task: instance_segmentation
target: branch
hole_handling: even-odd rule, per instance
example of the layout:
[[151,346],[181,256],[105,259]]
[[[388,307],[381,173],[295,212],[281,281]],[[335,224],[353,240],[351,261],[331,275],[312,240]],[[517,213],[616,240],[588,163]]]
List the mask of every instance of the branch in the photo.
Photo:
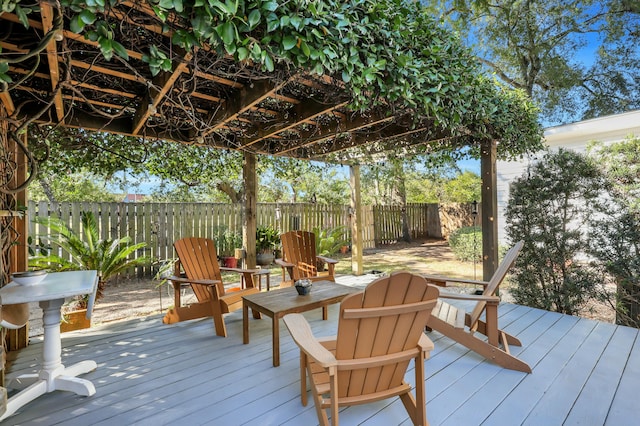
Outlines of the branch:
[[492,62],[483,58],[479,58],[480,62],[488,66],[494,70],[498,75],[501,79],[509,84],[513,87],[521,89],[525,89],[524,85],[523,85],[505,74],[499,66]]

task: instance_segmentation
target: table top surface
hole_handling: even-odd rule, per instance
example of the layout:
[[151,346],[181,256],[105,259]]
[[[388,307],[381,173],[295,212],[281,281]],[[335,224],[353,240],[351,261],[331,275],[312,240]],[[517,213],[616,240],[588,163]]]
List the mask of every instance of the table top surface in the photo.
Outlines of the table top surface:
[[290,287],[252,294],[243,297],[244,300],[273,312],[282,312],[307,306],[321,306],[328,303],[338,301],[350,294],[362,291],[362,289],[357,288],[334,283],[330,281],[318,281],[313,283],[310,293],[303,296],[299,295],[294,287]]
[[93,293],[97,280],[97,271],[72,271],[49,273],[42,281],[37,284],[31,285],[20,285],[14,282],[11,282],[0,289],[0,299],[3,304],[16,304],[59,299]]

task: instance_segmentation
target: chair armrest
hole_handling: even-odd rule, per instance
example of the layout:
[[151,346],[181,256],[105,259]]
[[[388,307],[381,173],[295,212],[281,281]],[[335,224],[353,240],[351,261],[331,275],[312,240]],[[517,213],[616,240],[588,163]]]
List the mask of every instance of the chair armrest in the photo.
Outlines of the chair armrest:
[[444,276],[434,275],[420,274],[428,281],[436,285],[446,287],[451,286],[451,284],[479,285],[486,287],[488,284],[488,282],[480,280],[476,280],[460,278],[453,278]]
[[422,333],[420,337],[418,342],[418,346],[420,347],[423,352],[428,352],[432,351],[435,347],[434,344],[428,336],[423,333]]
[[332,353],[327,349],[315,338],[309,325],[303,315],[296,313],[284,315],[283,320],[293,339],[303,352],[315,360],[318,364],[324,368],[332,367],[337,365],[337,361]]
[[284,268],[290,268],[294,267],[294,264],[287,262],[282,259],[275,259],[275,263],[280,266]]
[[248,273],[253,275],[254,274],[259,273],[262,269],[258,268],[254,269],[246,269],[236,268],[220,267],[220,271],[225,272],[230,272],[235,273],[246,274]]
[[316,258],[323,261],[328,264],[337,264],[338,262],[338,260],[337,260],[323,256],[316,256]]
[[167,278],[170,281],[183,284],[192,284],[211,285],[215,285],[221,282],[219,280],[199,279],[191,279],[184,277],[171,276]]
[[479,302],[483,301],[491,303],[500,303],[500,296],[480,295],[473,295],[461,293],[456,293],[440,292],[439,297],[441,298],[459,300],[468,301]]

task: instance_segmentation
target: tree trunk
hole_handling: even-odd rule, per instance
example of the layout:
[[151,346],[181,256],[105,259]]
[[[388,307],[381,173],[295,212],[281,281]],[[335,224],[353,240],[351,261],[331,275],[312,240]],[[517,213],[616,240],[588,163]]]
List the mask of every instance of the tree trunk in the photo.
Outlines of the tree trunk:
[[40,177],[39,182],[47,198],[50,203],[56,203],[57,201],[54,194],[52,189],[49,183],[46,179]]

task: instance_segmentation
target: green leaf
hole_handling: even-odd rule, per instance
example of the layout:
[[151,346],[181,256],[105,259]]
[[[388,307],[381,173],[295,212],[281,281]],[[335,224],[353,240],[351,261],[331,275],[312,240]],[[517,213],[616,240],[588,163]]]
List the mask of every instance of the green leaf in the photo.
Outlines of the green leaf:
[[75,33],[77,34],[81,33],[84,28],[85,24],[80,17],[81,16],[76,16],[70,20],[70,30]]
[[311,52],[309,47],[305,41],[302,41],[300,46],[303,52],[306,57],[309,57]]
[[116,53],[117,55],[126,60],[130,59],[129,58],[127,51],[119,42],[113,41],[112,44],[113,49]]
[[101,49],[102,55],[106,58],[104,59],[109,60],[111,59],[113,55],[113,51],[112,40],[103,37],[98,40]]
[[256,60],[260,60],[261,58],[262,50],[259,44],[258,43],[254,43],[252,47],[252,51],[251,51],[253,59]]
[[211,7],[217,9],[222,15],[226,15],[229,13],[226,7],[226,5],[216,0],[209,0],[208,2]]
[[236,15],[236,14],[238,10],[238,0],[230,0],[225,3],[228,11],[230,15]]
[[269,20],[267,23],[267,32],[271,32],[276,30],[279,26],[279,20],[277,19],[273,20]]
[[27,9],[26,10],[19,5],[16,5],[15,10],[15,11],[18,16],[20,21],[23,25],[25,28],[29,28],[28,16],[27,15],[27,10],[30,12],[30,9]]
[[223,25],[221,37],[225,45],[234,43],[236,30],[235,25],[231,22],[227,22]]
[[234,44],[226,44],[224,45],[226,52],[230,55],[234,55],[236,51],[236,45]]
[[248,23],[250,28],[253,29],[258,23],[260,21],[261,15],[259,10],[255,9],[249,14],[248,19]]
[[289,50],[296,46],[297,42],[297,37],[290,35],[286,35],[288,36],[285,36],[282,43],[285,50]]
[[277,10],[278,6],[278,3],[275,1],[269,1],[271,2],[264,3],[263,6],[266,10],[273,12],[273,11]]
[[16,3],[4,1],[2,4],[2,12],[5,12],[10,13],[14,11],[16,6],[17,6]]
[[302,25],[302,19],[298,16],[297,15],[291,17],[290,21],[293,27],[297,30],[299,30]]
[[79,17],[85,25],[94,23],[96,19],[96,17],[94,13],[87,9],[84,9],[79,15]]
[[269,72],[273,72],[274,70],[275,69],[273,60],[269,54],[268,53],[265,57],[264,62],[266,69]]
[[242,61],[246,60],[249,56],[250,52],[249,50],[243,47],[241,47],[237,49],[237,57],[238,61]]
[[177,12],[179,13],[183,11],[183,4],[182,0],[173,0],[174,7],[176,11]]

